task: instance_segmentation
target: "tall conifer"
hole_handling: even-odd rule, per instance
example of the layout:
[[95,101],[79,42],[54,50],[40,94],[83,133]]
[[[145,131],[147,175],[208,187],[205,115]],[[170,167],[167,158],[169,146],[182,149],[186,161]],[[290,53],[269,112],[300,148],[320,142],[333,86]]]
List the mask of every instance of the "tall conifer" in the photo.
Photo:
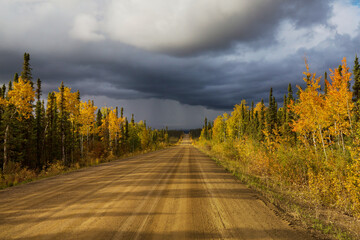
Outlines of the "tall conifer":
[[353,74],[354,83],[353,88],[353,100],[355,103],[355,121],[358,122],[360,121],[360,69],[359,62],[357,54],[354,61]]
[[360,70],[359,61],[357,55],[356,56],[354,61],[353,74],[354,83],[353,88],[353,96],[354,102],[358,102],[360,99]]
[[35,140],[36,146],[36,167],[39,168],[41,167],[41,142],[43,137],[42,135],[42,131],[43,127],[42,124],[42,120],[43,116],[42,115],[42,111],[41,94],[41,80],[37,78],[36,100],[37,98],[35,113],[35,119],[36,123],[35,127],[36,135],[36,142]]

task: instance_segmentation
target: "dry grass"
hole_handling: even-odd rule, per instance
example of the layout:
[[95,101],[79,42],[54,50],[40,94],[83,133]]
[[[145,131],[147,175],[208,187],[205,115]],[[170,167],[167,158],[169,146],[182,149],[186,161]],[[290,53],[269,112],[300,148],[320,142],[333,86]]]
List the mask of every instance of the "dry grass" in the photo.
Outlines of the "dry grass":
[[94,166],[103,163],[109,162],[114,160],[121,159],[138,155],[157,150],[163,149],[171,145],[161,143],[148,149],[124,154],[119,157],[114,155],[110,152],[106,154],[100,156],[104,157],[96,157],[95,154],[90,154],[86,157],[82,158],[80,161],[75,163],[70,166],[64,166],[61,161],[57,161],[48,165],[49,166],[40,171],[37,171],[26,168],[22,168],[20,164],[18,163],[9,162],[5,173],[0,174],[0,189],[1,189],[33,181],[40,179],[57,175],[77,170],[81,168]]
[[347,159],[333,152],[326,164],[321,156],[303,148],[292,148],[285,145],[280,145],[269,150],[265,145],[246,139],[233,143],[227,143],[215,144],[203,141],[195,143],[202,151],[215,158],[217,162],[252,188],[256,189],[270,202],[282,209],[296,221],[307,228],[315,229],[335,239],[359,239],[360,235],[359,207],[356,203],[356,195],[351,194],[359,194],[359,186],[346,187],[353,182],[351,171],[345,171]]

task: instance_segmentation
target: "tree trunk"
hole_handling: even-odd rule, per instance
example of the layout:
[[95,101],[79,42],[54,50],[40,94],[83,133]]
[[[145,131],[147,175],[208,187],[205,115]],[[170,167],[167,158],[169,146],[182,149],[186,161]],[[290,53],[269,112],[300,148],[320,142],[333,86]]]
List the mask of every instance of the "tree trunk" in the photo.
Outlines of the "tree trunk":
[[83,134],[81,134],[81,139],[80,137],[81,144],[80,148],[81,152],[81,157],[83,157]]
[[340,138],[339,134],[336,133],[338,132],[337,129],[336,120],[334,126],[335,124],[335,135],[337,135],[338,141],[337,142],[339,150],[340,148]]
[[312,132],[313,144],[314,144],[315,152],[316,154],[317,152],[317,148],[315,136],[314,132]]
[[349,103],[347,100],[347,113],[348,111],[349,122],[352,135],[353,134],[353,130],[352,125],[351,116],[349,107]]
[[90,146],[88,145],[90,145],[89,140],[89,129],[87,129],[87,146],[86,151],[87,149],[87,156],[89,151]]
[[340,133],[342,144],[343,153],[345,153],[345,148],[343,134],[341,130]]
[[322,126],[318,125],[321,138],[322,142],[322,145],[324,153],[326,160],[327,162],[327,156],[325,146],[323,137],[321,127]]
[[4,157],[3,168],[3,172],[5,171],[8,160],[9,160],[7,154],[8,156],[8,147],[7,149],[8,141],[9,127],[9,123],[6,127],[5,131],[4,140]]
[[62,140],[61,138],[62,144],[62,161],[65,166],[66,164],[65,160],[66,162],[65,153],[65,135],[66,134],[62,133]]

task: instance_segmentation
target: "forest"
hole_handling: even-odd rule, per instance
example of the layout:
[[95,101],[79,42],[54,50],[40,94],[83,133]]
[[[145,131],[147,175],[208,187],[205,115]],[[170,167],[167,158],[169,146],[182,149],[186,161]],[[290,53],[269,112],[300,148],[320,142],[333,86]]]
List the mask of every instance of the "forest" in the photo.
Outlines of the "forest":
[[124,108],[103,107],[99,108],[94,105],[94,101],[81,101],[80,91],[75,91],[61,83],[57,91],[49,92],[46,99],[42,97],[41,79],[33,80],[29,53],[25,53],[21,75],[15,73],[13,80],[0,88],[0,160],[1,174],[0,187],[10,186],[23,181],[30,181],[34,178],[58,173],[68,169],[93,165],[137,152],[143,152],[160,149],[168,145],[170,137],[174,143],[181,137],[181,133],[174,131],[173,137],[169,136],[167,128],[161,130],[153,129],[147,126],[146,121],[135,122],[134,115],[129,120],[124,116]]
[[297,86],[298,91],[294,94],[293,86],[289,83],[287,92],[282,99],[283,104],[280,106],[273,95],[273,88],[270,89],[268,104],[265,105],[263,98],[260,102],[248,104],[244,99],[240,104],[235,105],[233,111],[219,116],[212,122],[205,120],[199,140],[195,143],[221,160],[230,171],[255,179],[265,185],[273,185],[281,189],[289,191],[311,203],[332,208],[338,209],[350,216],[360,217],[360,80],[360,69],[357,55],[351,72],[344,57],[338,68],[329,70],[329,75],[326,71],[323,78],[310,71],[308,63],[305,58],[306,71],[303,73],[304,87]]

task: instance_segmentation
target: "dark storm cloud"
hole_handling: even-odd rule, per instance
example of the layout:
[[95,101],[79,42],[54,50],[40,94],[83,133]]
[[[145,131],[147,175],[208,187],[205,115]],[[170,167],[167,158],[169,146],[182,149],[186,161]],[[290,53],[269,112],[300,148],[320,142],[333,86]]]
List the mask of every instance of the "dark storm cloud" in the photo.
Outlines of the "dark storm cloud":
[[[294,1],[284,1],[280,3],[272,3],[272,8],[266,8],[259,14],[263,17],[253,19],[247,27],[241,31],[237,28],[234,32],[239,32],[229,42],[231,43],[244,42],[250,46],[259,47],[267,47],[274,43],[274,39],[279,23],[285,20],[288,20],[294,23],[297,28],[305,28],[317,24],[327,24],[327,20],[331,12],[331,1],[296,0]],[[227,40],[223,41],[224,44]]]
[[[238,43],[244,43],[254,47],[265,47],[274,43],[274,36],[279,25],[283,20],[288,20],[294,23],[296,27],[300,28],[307,27],[317,24],[325,24],[331,12],[331,1],[296,0],[292,1],[278,0],[270,1],[254,1],[251,5],[248,10],[242,11],[227,18],[225,17],[219,21],[211,23],[210,28],[205,28],[198,32],[194,32],[194,36],[190,41],[186,41],[182,44],[170,43],[165,42],[160,46],[151,46],[156,50],[163,53],[178,56],[185,56],[200,55],[207,52],[217,52],[229,49]],[[212,15],[207,16],[211,19]]]
[[[163,33],[157,28],[162,25],[161,19],[172,21],[172,15],[161,9],[167,9],[168,1],[145,2],[146,8],[135,6],[135,10],[144,10],[143,14],[134,16],[109,11],[117,7],[118,1],[108,1],[110,10],[106,7],[96,15],[91,10],[102,8],[97,0],[83,6],[72,3],[61,5],[62,1],[55,1],[58,5],[54,7],[49,2],[43,1],[34,2],[34,11],[38,14],[18,31],[13,31],[21,21],[21,11],[12,17],[9,9],[0,16],[0,35],[3,42],[0,46],[0,80],[4,83],[12,79],[14,72],[21,72],[22,57],[24,52],[30,52],[34,78],[40,77],[43,82],[44,93],[56,90],[62,80],[74,90],[80,89],[82,96],[93,96],[99,99],[106,98],[108,102],[125,104],[131,100],[133,108],[137,108],[140,113],[145,112],[146,106],[152,107],[162,105],[157,101],[163,101],[162,110],[156,111],[157,115],[166,114],[166,106],[188,114],[193,114],[197,111],[208,112],[197,106],[203,106],[210,109],[229,110],[243,99],[258,102],[263,98],[267,102],[269,89],[273,86],[276,99],[280,102],[287,91],[287,84],[292,82],[294,94],[296,84],[302,84],[302,73],[305,69],[303,57],[307,56],[312,70],[322,73],[330,67],[336,67],[344,55],[351,60],[358,49],[359,31],[336,32],[342,30],[329,20],[334,14],[332,1],[297,0],[293,1],[278,0],[264,1],[229,1],[225,3],[215,0],[199,1],[190,10],[174,20],[177,27]],[[160,13],[152,18],[151,5],[158,5]],[[240,2],[245,9],[232,9]],[[224,9],[218,11],[215,3],[219,3]],[[138,103],[145,105],[141,108],[134,106]],[[181,5],[182,1],[173,1]],[[87,7],[90,11],[82,12]],[[4,21],[5,17],[12,21]],[[195,106],[191,111],[189,106]],[[337,19],[345,18],[341,15]]]
[[[132,48],[128,50],[130,56],[125,61],[123,57],[117,59],[104,59],[100,62],[94,60],[94,53],[79,52],[75,55],[83,57],[59,58],[53,61],[47,61],[51,56],[38,57],[32,60],[32,65],[34,69],[34,77],[41,77],[45,85],[45,92],[55,90],[61,81],[75,89],[80,89],[82,95],[105,96],[115,99],[127,99],[146,98],[169,99],[178,101],[185,104],[205,106],[214,109],[231,109],[235,103],[240,103],[242,99],[258,102],[263,97],[266,103],[269,90],[273,86],[276,98],[281,102],[284,93],[286,93],[288,83],[292,83],[294,88],[296,84],[302,84],[302,73],[305,69],[303,57],[306,53],[310,63],[313,70],[322,73],[329,67],[336,67],[340,62],[342,56],[347,56],[352,60],[354,54],[350,49],[357,44],[356,38],[352,40],[348,37],[338,35],[336,39],[328,44],[340,47],[329,49],[325,54],[322,50],[312,49],[300,49],[296,53],[278,61],[270,62],[261,61],[248,63],[235,61],[221,66],[205,58],[176,58],[140,51]],[[16,63],[19,73],[21,53],[8,53],[12,63]],[[7,71],[7,79],[11,79],[14,74]],[[345,50],[350,46],[349,50]]]

